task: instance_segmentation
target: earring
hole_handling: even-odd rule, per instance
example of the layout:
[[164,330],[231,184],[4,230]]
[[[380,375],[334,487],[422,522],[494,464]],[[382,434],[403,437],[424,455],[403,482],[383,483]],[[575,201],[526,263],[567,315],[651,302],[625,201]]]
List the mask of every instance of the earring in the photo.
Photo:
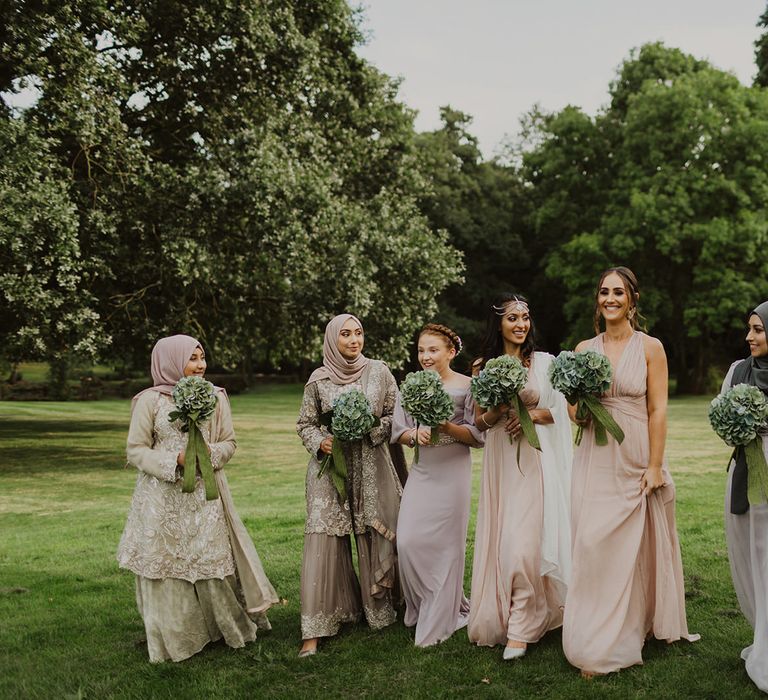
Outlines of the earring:
[[627,314],[627,318],[631,321],[634,317],[636,312],[636,307],[632,307],[628,312]]

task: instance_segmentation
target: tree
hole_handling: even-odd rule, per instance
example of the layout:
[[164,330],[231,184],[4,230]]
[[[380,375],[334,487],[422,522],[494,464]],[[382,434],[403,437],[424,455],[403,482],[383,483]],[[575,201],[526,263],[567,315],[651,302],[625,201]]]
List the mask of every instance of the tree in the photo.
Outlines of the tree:
[[[276,366],[319,354],[321,330],[330,314],[347,309],[364,316],[374,352],[396,364],[403,360],[410,335],[434,310],[434,295],[461,274],[460,255],[419,215],[415,201],[424,186],[413,141],[413,115],[396,100],[397,84],[355,55],[361,37],[354,14],[342,0],[245,3],[203,0],[135,3],[94,0],[80,3],[17,2],[0,9],[3,45],[0,86],[17,86],[20,78],[32,76],[40,88],[41,100],[19,117],[6,111],[5,119],[36,122],[59,162],[71,172],[68,193],[77,210],[79,247],[89,266],[88,287],[114,341],[112,353],[130,363],[145,366],[148,348],[160,333],[185,331],[199,334],[219,363]],[[400,294],[399,265],[420,281],[419,289]]]
[[[550,276],[563,278],[570,296],[565,310],[572,321],[590,318],[595,281],[601,269],[610,264],[628,264],[638,274],[642,287],[642,306],[652,329],[664,340],[671,354],[680,392],[703,392],[709,365],[723,360],[723,347],[729,348],[746,312],[768,293],[768,259],[764,254],[768,233],[764,204],[768,188],[768,170],[762,157],[768,142],[768,93],[741,85],[735,77],[691,59],[680,61],[679,52],[655,44],[646,46],[626,62],[612,90],[616,92],[610,108],[595,120],[596,140],[610,145],[602,180],[607,185],[604,208],[597,222],[561,245],[549,261]],[[661,76],[654,66],[685,65],[686,69]],[[629,79],[639,74],[647,76],[641,81]]]
[[768,87],[768,8],[760,17],[757,24],[763,31],[761,35],[755,42],[755,58],[758,71],[754,83],[757,86]]
[[495,161],[483,162],[476,139],[470,132],[471,116],[447,106],[440,110],[443,125],[439,130],[419,134],[418,146],[428,184],[420,200],[420,207],[433,228],[446,231],[449,242],[463,253],[466,266],[463,283],[449,286],[440,297],[439,320],[453,327],[461,334],[470,353],[477,352],[484,328],[485,311],[492,298],[500,292],[512,289],[525,292],[531,283],[532,260],[529,251],[523,244],[522,223],[526,214],[524,192],[516,171]]
[[0,167],[0,253],[0,308],[0,335],[3,339],[3,356],[13,364],[25,359],[48,360],[52,369],[53,398],[67,398],[67,371],[72,357],[93,359],[109,341],[96,311],[96,299],[87,289],[89,266],[82,256],[79,243],[77,210],[69,196],[65,174],[51,152],[51,144],[36,134],[33,125],[0,119],[0,149],[5,155]]

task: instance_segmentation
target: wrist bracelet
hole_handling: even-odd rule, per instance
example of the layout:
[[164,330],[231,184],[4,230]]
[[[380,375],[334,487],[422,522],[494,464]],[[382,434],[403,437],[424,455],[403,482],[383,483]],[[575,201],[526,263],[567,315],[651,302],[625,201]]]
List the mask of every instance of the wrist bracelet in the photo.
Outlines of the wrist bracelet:
[[408,446],[412,448],[415,447],[416,443],[416,438],[413,432],[409,437],[409,441]]
[[489,429],[494,426],[490,425],[485,418],[485,413],[484,413],[480,415],[480,419],[485,425],[487,429]]

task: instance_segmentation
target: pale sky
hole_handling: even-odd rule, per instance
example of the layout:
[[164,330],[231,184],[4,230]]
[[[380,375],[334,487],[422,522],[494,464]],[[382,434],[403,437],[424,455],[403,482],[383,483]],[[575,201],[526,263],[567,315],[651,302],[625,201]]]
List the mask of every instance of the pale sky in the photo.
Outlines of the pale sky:
[[766,0],[361,0],[364,13],[364,27],[371,38],[358,52],[385,73],[402,79],[400,99],[418,112],[416,127],[419,131],[439,128],[439,107],[448,104],[475,117],[470,130],[478,138],[485,157],[492,157],[505,135],[516,135],[520,117],[536,103],[552,112],[572,103],[593,114],[608,101],[607,87],[632,47],[659,40],[734,73],[744,84],[751,84],[755,72],[753,43],[760,33],[755,23],[766,8]]

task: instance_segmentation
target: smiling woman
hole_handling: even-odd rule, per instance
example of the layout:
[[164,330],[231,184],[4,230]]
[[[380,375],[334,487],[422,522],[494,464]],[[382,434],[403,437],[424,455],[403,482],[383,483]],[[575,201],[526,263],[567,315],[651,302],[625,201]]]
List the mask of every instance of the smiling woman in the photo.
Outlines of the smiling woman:
[[[310,455],[306,478],[306,516],[301,577],[301,627],[303,643],[299,655],[303,657],[316,654],[319,638],[335,636],[343,623],[358,621],[362,613],[372,629],[382,629],[396,620],[393,597],[396,575],[395,533],[402,490],[388,446],[396,392],[396,381],[385,364],[362,355],[365,337],[361,321],[351,314],[340,314],[326,325],[323,350],[323,365],[312,373],[305,387],[302,405],[297,424],[297,431]],[[350,389],[356,389],[365,395],[378,422],[361,440],[339,441],[347,467],[346,498],[341,498],[328,471],[321,472],[320,461],[334,450],[334,441],[326,417],[332,414],[335,399]],[[355,537],[360,575],[359,583],[353,567],[350,534]]]
[[[699,637],[687,632],[682,564],[675,520],[675,487],[664,457],[667,426],[667,361],[661,342],[637,330],[639,289],[635,275],[627,267],[613,267],[602,273],[595,296],[595,329],[603,320],[606,331],[577,345],[576,352],[589,349],[606,355],[613,367],[613,382],[600,401],[624,431],[625,439],[620,444],[611,438],[605,446],[596,444],[593,424],[584,425],[584,437],[574,456],[572,490],[573,570],[563,622],[563,646],[567,659],[587,677],[611,672],[642,662],[642,648],[648,635],[671,642],[684,638],[693,641]],[[575,407],[570,406],[571,417],[575,418]]]
[[203,376],[207,367],[204,350],[197,339],[182,334],[159,339],[152,351],[151,368],[154,385],[134,396],[127,448],[127,459],[138,471],[133,497],[117,555],[120,566],[136,574],[136,602],[145,625],[150,662],[181,661],[199,652],[208,643],[222,638],[230,647],[241,647],[256,638],[257,628],[270,629],[265,612],[278,598],[263,570],[258,555],[234,507],[223,469],[237,449],[228,398],[223,390],[217,388],[214,414],[199,424],[205,447],[209,452],[219,494],[208,500],[202,477],[193,474],[192,493],[184,493],[180,469],[184,467],[190,433],[182,431],[182,423],[172,415],[176,408],[171,394],[182,377]]
[[[741,652],[749,678],[764,692],[768,692],[768,550],[767,542],[768,524],[768,502],[752,503],[748,497],[749,470],[744,448],[736,449],[736,457],[729,465],[729,473],[726,490],[725,511],[726,536],[733,583],[742,610],[754,631],[753,642]],[[748,330],[746,338],[750,351],[750,357],[733,363],[723,382],[722,392],[738,384],[747,384],[756,387],[768,396],[768,343],[766,332],[768,325],[768,300],[753,309],[748,318]],[[764,426],[757,438],[764,453],[768,458],[768,429]]]

